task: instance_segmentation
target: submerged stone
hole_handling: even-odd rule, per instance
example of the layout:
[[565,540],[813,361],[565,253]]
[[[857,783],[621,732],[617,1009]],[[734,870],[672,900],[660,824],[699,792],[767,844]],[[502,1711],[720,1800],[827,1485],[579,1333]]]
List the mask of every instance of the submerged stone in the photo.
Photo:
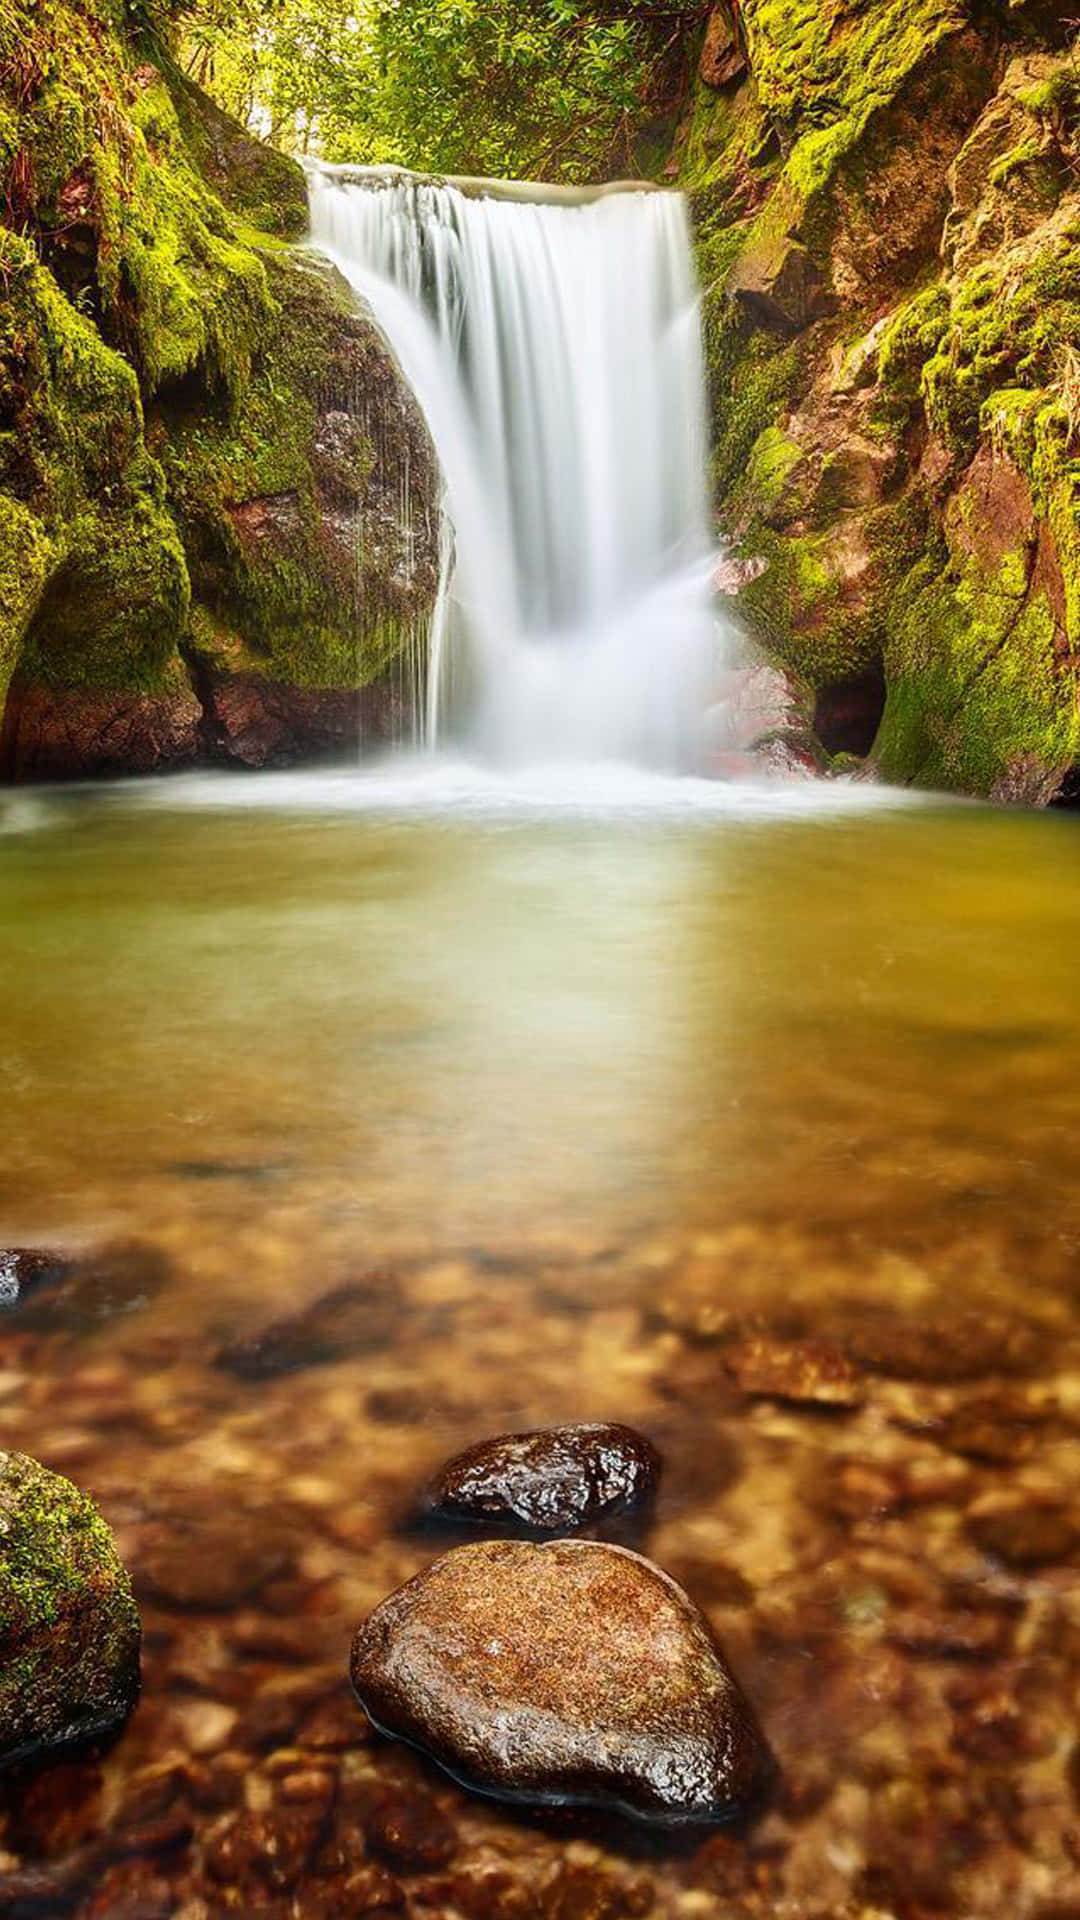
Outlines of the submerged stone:
[[825,1343],[811,1340],[783,1340],[762,1336],[749,1339],[727,1350],[725,1366],[736,1386],[749,1397],[773,1399],[792,1404],[850,1411],[860,1407],[865,1396],[857,1373],[842,1353]]
[[118,1556],[110,1532],[89,1499],[68,1482],[21,1453],[0,1453],[0,1766],[70,1746],[117,1729],[131,1712],[138,1694],[140,1629],[129,1578]]
[[228,1343],[216,1355],[214,1365],[244,1380],[260,1381],[335,1362],[359,1354],[379,1351],[393,1344],[401,1330],[402,1301],[396,1277],[384,1271],[373,1271],[323,1296],[297,1314],[287,1316],[251,1335],[244,1335]]
[[166,1286],[172,1271],[167,1255],[151,1244],[133,1241],[114,1243],[72,1258],[32,1253],[22,1257],[28,1261],[19,1297],[7,1303],[19,1309],[19,1325],[40,1332],[91,1333],[104,1324],[142,1309]]
[[727,1668],[704,1620],[682,1590],[662,1571],[636,1554],[604,1542],[560,1541],[541,1543],[488,1541],[454,1549],[381,1605],[354,1638],[351,1667],[353,1686],[375,1726],[424,1750],[461,1783],[483,1794],[535,1804],[580,1804],[620,1811],[642,1820],[669,1825],[719,1822],[733,1817],[755,1799],[771,1770],[769,1756],[752,1711]]
[[70,1269],[70,1261],[60,1254],[40,1249],[20,1248],[0,1249],[0,1310],[17,1306],[37,1290],[63,1281]]
[[643,1505],[654,1496],[662,1468],[659,1454],[645,1435],[619,1424],[584,1424],[501,1436],[480,1443],[462,1452],[441,1469],[428,1491],[425,1510],[435,1519],[473,1523],[514,1523],[543,1533],[573,1530]]

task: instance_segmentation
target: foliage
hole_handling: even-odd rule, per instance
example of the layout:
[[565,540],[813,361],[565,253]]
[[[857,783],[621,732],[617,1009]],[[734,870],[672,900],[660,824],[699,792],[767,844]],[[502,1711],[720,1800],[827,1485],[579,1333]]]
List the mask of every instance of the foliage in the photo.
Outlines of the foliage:
[[232,112],[285,147],[312,147],[329,159],[400,164],[439,173],[531,176],[576,181],[635,171],[651,129],[675,103],[694,29],[709,11],[702,0],[454,0],[278,0],[270,9],[253,0],[197,0],[183,27],[188,69]]

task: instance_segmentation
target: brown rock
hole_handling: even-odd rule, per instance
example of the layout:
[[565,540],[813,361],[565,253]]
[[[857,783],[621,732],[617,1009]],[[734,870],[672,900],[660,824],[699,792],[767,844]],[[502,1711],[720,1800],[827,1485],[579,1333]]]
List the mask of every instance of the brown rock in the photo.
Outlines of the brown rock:
[[896,1378],[936,1384],[949,1384],[975,1380],[995,1374],[1021,1375],[1036,1370],[1042,1354],[1042,1343],[1034,1330],[1017,1321],[975,1312],[925,1320],[909,1314],[869,1313],[863,1307],[853,1319],[845,1334],[844,1346],[857,1362],[873,1372]]
[[40,684],[22,686],[16,680],[9,691],[0,738],[0,778],[21,782],[70,779],[89,776],[144,773],[193,763],[198,757],[202,710],[193,690],[153,695],[134,692],[97,692],[57,689]]
[[709,18],[700,60],[699,70],[702,81],[711,88],[721,89],[742,76],[747,70],[747,57],[725,7],[715,6]]
[[750,248],[735,265],[727,284],[730,296],[754,325],[765,331],[788,335],[798,333],[829,309],[828,293],[820,271],[806,247],[794,239],[785,238],[765,248]]
[[643,1505],[654,1496],[661,1472],[660,1456],[646,1437],[617,1423],[571,1426],[503,1436],[473,1446],[443,1466],[427,1493],[426,1511],[437,1519],[480,1523],[516,1523],[536,1531],[559,1532],[575,1529]]
[[248,672],[227,673],[216,666],[207,670],[207,724],[213,739],[213,756],[250,768],[280,767],[353,755],[361,745],[390,744],[403,730],[405,717],[401,697],[386,680],[358,689],[317,689],[294,687]]
[[355,1636],[351,1667],[353,1685],[375,1725],[425,1750],[455,1777],[481,1793],[538,1804],[584,1804],[615,1809],[640,1819],[668,1825],[729,1819],[758,1794],[769,1772],[768,1755],[751,1711],[727,1669],[700,1614],[673,1581],[643,1558],[607,1544],[576,1540],[536,1544],[490,1541],[455,1549],[382,1604]]
[[815,1340],[776,1340],[765,1336],[749,1339],[725,1352],[724,1363],[739,1390],[752,1397],[772,1398],[796,1404],[850,1410],[860,1407],[865,1396],[854,1368],[838,1350]]

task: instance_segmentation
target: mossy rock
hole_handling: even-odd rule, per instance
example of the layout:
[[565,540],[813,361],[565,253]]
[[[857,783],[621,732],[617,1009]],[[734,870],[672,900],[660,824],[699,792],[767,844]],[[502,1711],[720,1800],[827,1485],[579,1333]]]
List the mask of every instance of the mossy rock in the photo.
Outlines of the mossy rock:
[[204,179],[212,186],[227,208],[262,233],[288,240],[298,239],[308,230],[307,190],[302,169],[295,161],[249,134],[171,62],[164,63],[164,75],[187,148]]
[[130,1582],[106,1525],[91,1501],[67,1481],[21,1453],[0,1453],[0,1766],[33,1759],[109,1734],[125,1723],[138,1697],[140,1628]]

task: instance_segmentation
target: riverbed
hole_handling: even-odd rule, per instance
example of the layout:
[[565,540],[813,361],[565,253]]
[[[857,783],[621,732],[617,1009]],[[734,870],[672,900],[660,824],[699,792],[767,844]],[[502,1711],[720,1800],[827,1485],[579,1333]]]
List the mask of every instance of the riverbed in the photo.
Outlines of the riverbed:
[[[1075,1706],[1080,1682],[1080,1190],[1076,1138],[1080,844],[1073,819],[914,799],[856,785],[722,786],[620,775],[502,780],[449,765],[430,770],[175,781],[0,799],[0,1245],[45,1245],[85,1256],[86,1280],[0,1318],[0,1445],[25,1449],[95,1493],[133,1573],[145,1627],[143,1702],[111,1753],[7,1784],[0,1799],[0,1912],[107,1920],[406,1913],[441,1920],[619,1920],[619,1916],[1049,1920],[1080,1900]],[[606,1418],[642,1427],[666,1459],[656,1515],[631,1541],[676,1576],[708,1615],[780,1763],[773,1798],[742,1828],[672,1840],[579,1813],[532,1818],[478,1801],[368,1729],[347,1685],[348,1640],[369,1610],[446,1546],[415,1524],[418,1490],[450,1452],[501,1430]],[[847,1406],[827,1405],[803,1376],[810,1342],[844,1356],[857,1382]],[[294,1323],[263,1378],[236,1361],[246,1342],[284,1319]]]

